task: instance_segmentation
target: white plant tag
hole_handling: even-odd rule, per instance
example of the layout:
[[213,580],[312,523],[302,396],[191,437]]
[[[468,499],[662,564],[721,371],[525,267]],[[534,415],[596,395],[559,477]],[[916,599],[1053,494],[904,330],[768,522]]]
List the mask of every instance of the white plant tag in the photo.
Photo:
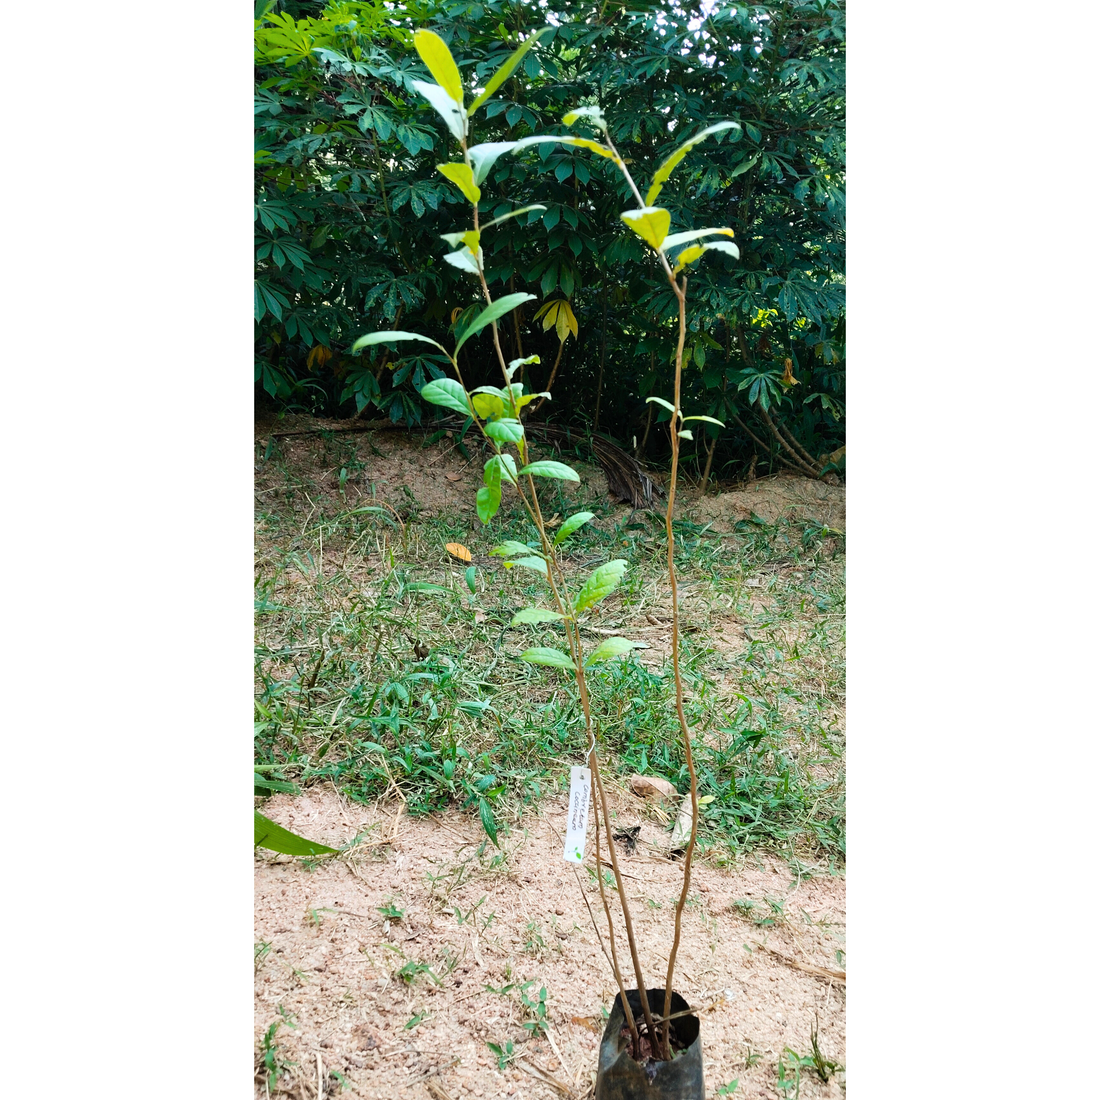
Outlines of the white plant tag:
[[569,808],[563,860],[579,864],[583,861],[591,787],[590,770],[584,767],[573,766],[570,770]]

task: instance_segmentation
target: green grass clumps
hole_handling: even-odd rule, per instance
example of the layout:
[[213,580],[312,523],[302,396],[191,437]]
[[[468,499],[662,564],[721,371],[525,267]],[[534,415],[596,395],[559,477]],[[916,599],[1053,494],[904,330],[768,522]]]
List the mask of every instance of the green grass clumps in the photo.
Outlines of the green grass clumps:
[[[423,516],[420,509],[341,499],[336,509],[280,465],[276,492],[264,496],[257,537],[256,761],[274,779],[333,780],[351,798],[368,801],[399,791],[414,815],[456,805],[478,815],[491,841],[532,802],[568,785],[567,761],[582,758],[584,723],[571,676],[517,660],[530,645],[560,646],[560,628],[552,623],[509,628],[518,608],[544,602],[542,578],[522,568],[506,569],[487,549],[506,538],[537,545],[527,518],[502,508],[490,532],[461,512]],[[675,549],[682,593],[682,672],[704,806],[700,842],[718,856],[763,846],[800,854],[844,856],[843,682],[843,543],[811,522],[743,522],[724,534],[685,520],[677,523]],[[629,562],[622,584],[589,621],[591,639],[614,632],[650,647],[589,669],[592,711],[617,774],[657,774],[688,790],[667,653],[662,527],[657,516],[611,510],[605,499],[561,501],[562,516],[583,506],[597,515],[570,539],[566,570],[581,576],[612,556]],[[472,589],[464,563],[447,554],[447,542],[464,544],[473,555]]]

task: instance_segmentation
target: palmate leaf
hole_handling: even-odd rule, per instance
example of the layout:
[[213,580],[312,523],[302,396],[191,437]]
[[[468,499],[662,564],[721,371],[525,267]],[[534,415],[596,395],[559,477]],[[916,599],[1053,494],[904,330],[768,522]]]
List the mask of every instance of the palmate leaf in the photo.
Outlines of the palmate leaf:
[[284,828],[255,810],[254,846],[293,856],[313,856],[338,854],[337,850],[326,845],[306,839]]
[[599,602],[613,591],[617,587],[626,571],[627,563],[625,559],[614,559],[595,569],[586,580],[575,600],[574,611],[578,614]]

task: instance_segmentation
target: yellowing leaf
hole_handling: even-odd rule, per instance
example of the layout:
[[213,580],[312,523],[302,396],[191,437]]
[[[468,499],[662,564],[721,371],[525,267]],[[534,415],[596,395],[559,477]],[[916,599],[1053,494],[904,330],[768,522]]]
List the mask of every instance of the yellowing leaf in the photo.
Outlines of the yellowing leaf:
[[472,554],[464,545],[457,543],[447,543],[445,547],[449,554],[461,561],[468,563],[472,561]]
[[793,377],[793,361],[789,358],[784,359],[784,374],[779,380],[781,385],[788,387],[799,384],[799,380]]
[[623,212],[620,217],[630,228],[655,249],[660,250],[662,243],[667,235],[670,224],[670,212],[664,208],[648,206],[643,208]]
[[310,351],[307,357],[307,367],[311,372],[316,366],[323,367],[332,356],[333,354],[330,349],[322,345],[316,345]]
[[560,340],[563,344],[571,331],[575,339],[579,332],[578,322],[568,302],[562,298],[545,304],[536,312],[535,319],[542,318],[544,332],[554,327]]
[[473,173],[469,165],[459,163],[437,164],[437,170],[460,189],[463,194],[473,205],[480,201],[481,194],[480,190],[474,182]]
[[464,99],[461,78],[456,64],[445,42],[431,30],[421,29],[414,32],[413,43],[422,60],[435,80],[461,108]]

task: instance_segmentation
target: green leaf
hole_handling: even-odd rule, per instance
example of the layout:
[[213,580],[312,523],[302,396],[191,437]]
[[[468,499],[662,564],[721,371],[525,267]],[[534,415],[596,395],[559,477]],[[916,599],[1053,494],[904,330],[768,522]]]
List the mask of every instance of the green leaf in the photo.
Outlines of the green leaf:
[[488,419],[493,416],[502,416],[504,409],[503,402],[499,396],[482,393],[473,393],[470,398],[474,409],[482,419]]
[[655,396],[651,396],[646,399],[646,403],[656,403],[666,409],[671,413],[675,414],[676,411],[674,406],[666,400]]
[[760,154],[754,154],[753,156],[742,162],[732,169],[729,174],[729,178],[734,178],[745,172],[749,169],[759,160]]
[[293,856],[311,856],[331,854],[338,854],[337,850],[326,845],[311,841],[287,830],[255,810],[254,846]]
[[506,540],[490,550],[490,556],[497,556],[509,558],[513,558],[519,556],[542,553],[540,551],[524,543],[519,542],[515,540]]
[[[472,204],[477,204],[482,196],[480,190],[476,185],[471,167],[464,163],[436,164],[436,169],[446,178],[457,186],[462,193]],[[470,243],[466,241],[468,248]]]
[[668,235],[662,245],[662,251],[666,251],[677,246],[707,235],[718,234],[730,237],[734,236],[733,230],[728,228],[707,228],[703,229],[686,231]]
[[495,821],[491,806],[484,797],[479,800],[479,812],[482,825],[491,842],[499,849],[499,845],[497,837],[497,830]]
[[614,559],[595,569],[586,580],[575,600],[574,609],[578,614],[602,600],[617,587],[626,571],[627,563],[625,559]]
[[693,440],[693,435],[691,431],[685,429],[677,432],[678,437],[689,440]]
[[496,462],[501,469],[501,476],[503,481],[514,486],[518,484],[517,474],[515,462],[512,456],[503,452],[500,456],[495,456],[488,461],[492,462]]
[[499,480],[496,487],[484,486],[478,489],[476,495],[476,507],[479,518],[483,524],[488,524],[499,509],[501,498],[499,484]]
[[476,577],[477,567],[473,565],[469,565],[465,571],[465,581],[471,594],[476,594]]
[[532,363],[541,363],[540,356],[536,354],[522,358],[514,359],[508,363],[507,374],[509,381],[521,366]]
[[531,556],[514,559],[505,563],[506,569],[515,566],[520,566],[539,573],[543,576],[547,576],[548,570],[546,562],[542,556],[537,557]]
[[461,142],[466,136],[466,117],[464,112],[440,86],[418,80],[410,80],[410,86],[426,98],[438,112],[455,138]]
[[496,218],[482,226],[482,232],[505,221],[515,217],[518,215],[532,211],[545,211],[547,207],[541,204],[532,204],[511,211]]
[[382,331],[369,334],[358,339],[353,343],[351,351],[357,351],[364,347],[382,343],[412,340],[426,342],[434,345],[446,354],[446,349],[430,338],[414,333],[403,331]]
[[583,525],[595,517],[594,513],[587,511],[582,511],[572,515],[565,520],[555,535],[553,542],[553,546],[559,546],[573,533]]
[[586,106],[571,110],[562,119],[563,124],[570,126],[581,117],[589,118],[593,124],[606,133],[607,129],[607,124],[600,106]]
[[647,206],[643,208],[623,212],[620,217],[630,228],[655,249],[660,250],[670,225],[670,214],[668,210],[660,207]]
[[428,582],[421,582],[411,582],[405,585],[405,590],[414,593],[424,593],[440,595],[450,595],[451,591],[449,588]]
[[697,420],[713,424],[725,428],[725,423],[715,418],[705,415],[694,415],[681,418],[685,421]]
[[[477,261],[468,248],[464,247],[457,251],[445,254],[442,259],[461,270],[477,275],[479,270]],[[478,259],[482,259],[482,250],[478,249]]]
[[530,607],[517,612],[511,621],[509,626],[536,624],[561,620],[565,618],[561,613],[547,609]]
[[566,654],[556,649],[545,647],[534,647],[521,654],[520,659],[531,663],[567,669],[574,669],[574,664],[572,658]]
[[525,466],[518,471],[520,475],[526,474],[543,477],[580,482],[579,475],[570,467],[562,463],[552,460],[539,460]]
[[637,647],[637,643],[621,637],[611,637],[606,639],[586,658],[585,665],[587,666],[606,661],[622,655]]
[[524,437],[524,429],[519,420],[511,418],[503,418],[487,423],[484,427],[485,434],[500,443],[517,443]]
[[[262,788],[269,792],[278,793],[283,793],[300,794],[300,789],[298,785],[292,782],[285,781],[266,778],[258,773],[254,773],[254,788]],[[262,792],[258,791],[255,793],[259,794]]]
[[506,152],[513,151],[518,143],[514,142],[491,142],[477,145],[469,148],[468,153],[474,172],[474,182],[479,185],[484,182],[493,165],[500,155]]
[[514,293],[502,297],[479,313],[470,324],[456,345],[455,356],[457,357],[458,351],[465,342],[487,325],[501,317],[523,302],[534,300],[536,296],[528,293]]
[[526,54],[534,45],[543,34],[547,33],[551,28],[545,27],[540,29],[527,38],[506,60],[502,66],[493,74],[486,86],[484,91],[477,96],[467,111],[468,116],[472,116],[477,109],[490,98],[511,74]]
[[460,73],[447,45],[440,36],[429,30],[419,29],[413,34],[413,44],[425,65],[437,83],[459,107],[462,107],[464,98]]
[[471,416],[471,411],[466,392],[460,383],[455,380],[447,378],[442,378],[427,383],[420,392],[420,396],[425,400],[433,404],[449,408],[466,416]]
[[732,121],[724,121],[706,128],[687,141],[680,145],[659,167],[653,178],[651,185],[646,197],[647,206],[651,205],[674,169],[692,148],[712,134],[733,128],[740,129],[740,124]]

